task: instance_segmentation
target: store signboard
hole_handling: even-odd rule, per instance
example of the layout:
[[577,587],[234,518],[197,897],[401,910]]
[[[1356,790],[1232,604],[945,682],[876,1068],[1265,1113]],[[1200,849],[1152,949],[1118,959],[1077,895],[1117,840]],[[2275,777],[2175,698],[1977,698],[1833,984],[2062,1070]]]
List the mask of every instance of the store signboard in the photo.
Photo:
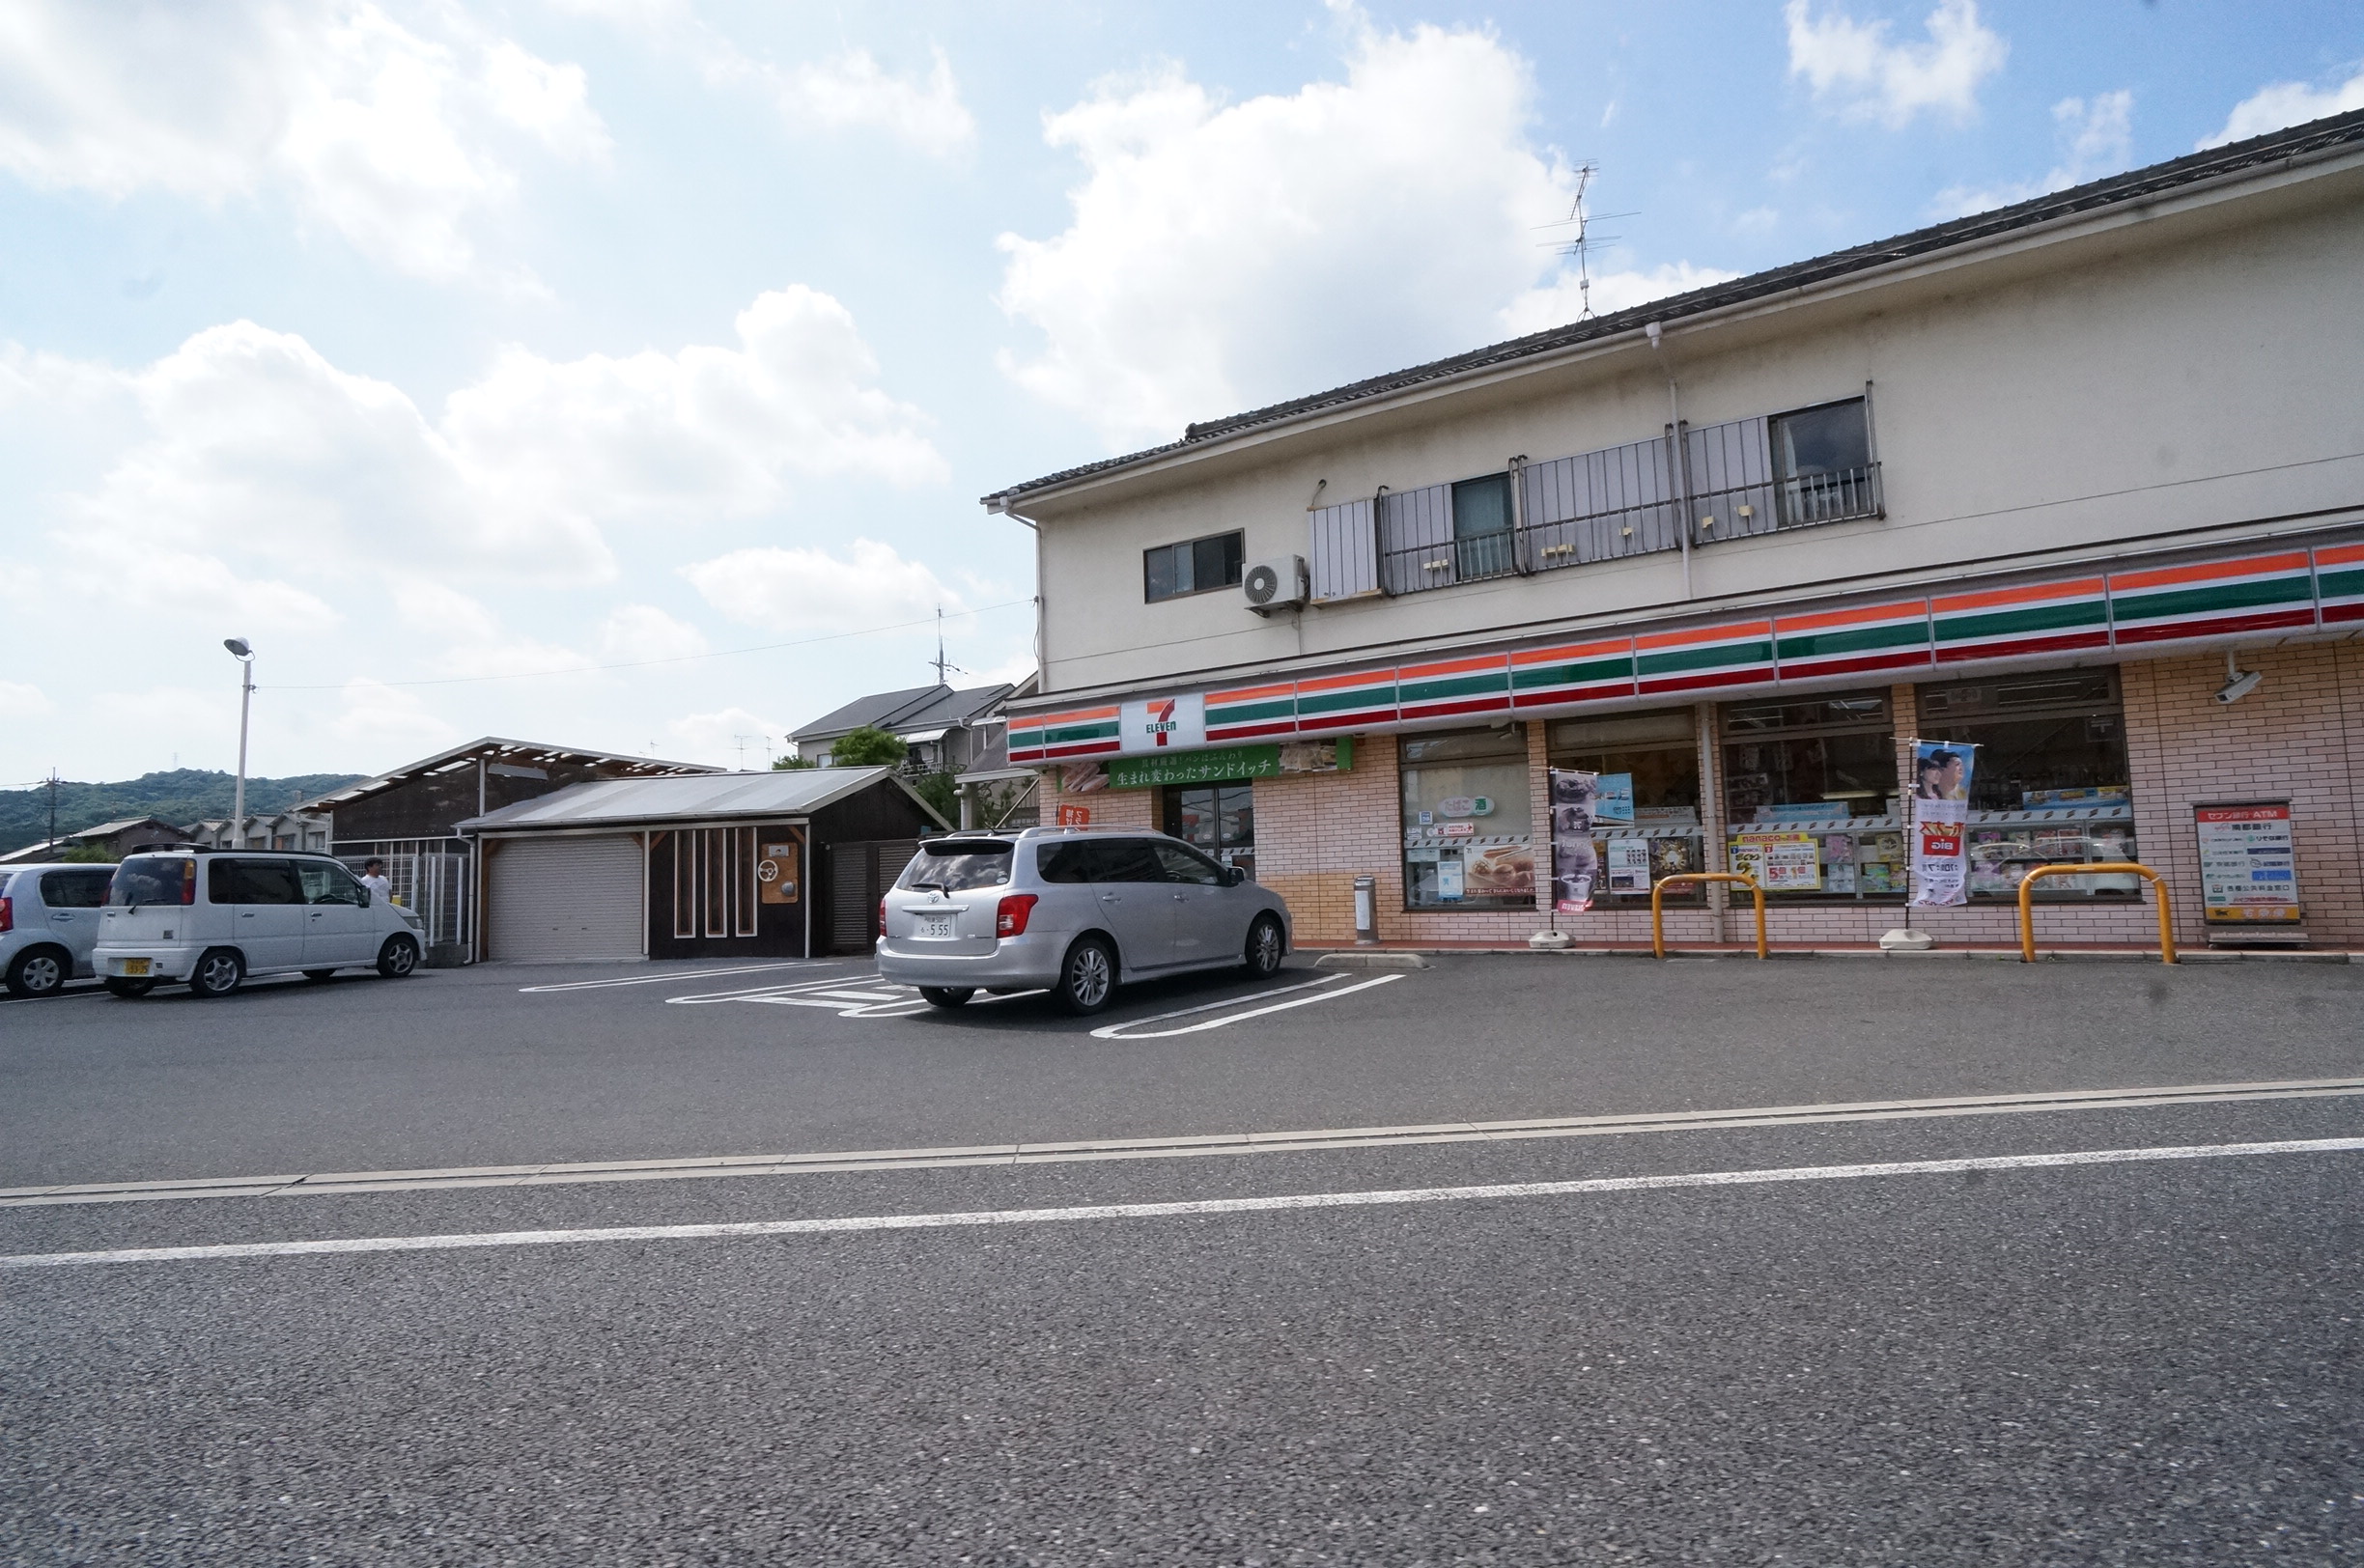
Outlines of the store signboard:
[[1352,770],[1352,738],[1326,741],[1241,744],[1112,758],[1104,764],[1089,764],[1103,786],[1123,789],[1240,781],[1289,774]]
[[1977,746],[1965,743],[1914,741],[1914,764],[1911,878],[1913,906],[1959,906],[1967,903],[1969,875],[1967,844],[1970,789]]
[[1204,694],[1185,694],[1176,696],[1126,702],[1121,705],[1119,727],[1120,749],[1125,755],[1153,754],[1206,745]]
[[1605,853],[1609,890],[1613,893],[1646,895],[1651,889],[1651,841],[1639,837],[1618,837],[1606,840]]
[[759,903],[767,905],[792,905],[798,903],[800,895],[799,869],[802,838],[802,830],[794,828],[774,829],[775,836],[765,837],[760,844],[761,854],[756,866]]
[[1740,834],[1731,842],[1731,870],[1753,877],[1765,891],[1815,891],[1821,888],[1819,845],[1814,834],[1794,831]]
[[2214,924],[2297,924],[2303,914],[2296,888],[2291,804],[2286,800],[2201,804],[2194,807],[2207,920]]

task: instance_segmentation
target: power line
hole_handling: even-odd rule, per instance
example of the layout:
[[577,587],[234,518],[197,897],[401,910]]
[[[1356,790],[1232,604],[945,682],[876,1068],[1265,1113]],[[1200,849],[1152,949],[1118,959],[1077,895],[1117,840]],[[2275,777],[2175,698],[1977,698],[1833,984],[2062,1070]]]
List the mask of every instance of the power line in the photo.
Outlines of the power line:
[[[964,618],[1035,602],[1030,599],[1003,602],[928,618],[777,643],[626,662],[490,675],[380,682],[383,686],[399,687],[474,684],[644,668],[802,647],[937,624],[939,620]],[[257,687],[271,690],[341,690],[353,680],[365,679],[357,676],[336,683],[275,685]]]

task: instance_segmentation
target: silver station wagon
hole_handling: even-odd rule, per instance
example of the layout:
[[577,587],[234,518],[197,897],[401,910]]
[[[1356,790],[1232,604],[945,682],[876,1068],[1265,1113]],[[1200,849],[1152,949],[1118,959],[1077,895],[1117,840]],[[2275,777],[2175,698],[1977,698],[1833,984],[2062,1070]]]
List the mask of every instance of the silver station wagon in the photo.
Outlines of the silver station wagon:
[[1277,970],[1290,946],[1289,911],[1280,896],[1171,836],[1139,829],[1052,827],[1006,832],[964,832],[925,842],[882,902],[877,960],[882,978],[917,987],[926,1001],[945,1009],[964,1005],[978,992],[1050,991],[1069,1011],[1086,1015],[1107,1006],[1118,984],[1155,976],[1235,966],[1261,977]]

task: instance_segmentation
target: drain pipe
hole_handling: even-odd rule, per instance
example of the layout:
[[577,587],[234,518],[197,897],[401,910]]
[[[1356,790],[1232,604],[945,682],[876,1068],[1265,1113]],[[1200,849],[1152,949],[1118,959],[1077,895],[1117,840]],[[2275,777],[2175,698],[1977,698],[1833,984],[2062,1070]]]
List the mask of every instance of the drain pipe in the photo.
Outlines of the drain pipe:
[[1662,324],[1655,321],[1645,323],[1645,333],[1666,378],[1670,401],[1670,476],[1677,490],[1680,508],[1678,537],[1681,558],[1682,592],[1685,601],[1693,597],[1691,553],[1692,509],[1686,433],[1680,411],[1678,388],[1670,355],[1664,353]]
[[1039,522],[1017,513],[1002,497],[990,497],[986,503],[989,513],[1005,516],[1027,527],[1034,537],[1034,551],[1036,574],[1036,593],[1034,597],[1036,623],[1034,641],[1037,660],[1037,691],[1048,690],[1047,616],[1043,580],[1043,546]]

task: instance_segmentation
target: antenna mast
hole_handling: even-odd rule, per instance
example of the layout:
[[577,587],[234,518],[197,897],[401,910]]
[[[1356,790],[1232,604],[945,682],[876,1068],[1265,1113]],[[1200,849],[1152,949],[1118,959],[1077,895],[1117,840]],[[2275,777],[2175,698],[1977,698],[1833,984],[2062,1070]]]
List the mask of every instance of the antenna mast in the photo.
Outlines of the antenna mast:
[[936,671],[938,686],[948,686],[947,673],[971,673],[960,667],[949,662],[945,654],[943,635],[943,613],[941,603],[936,608],[936,618],[938,648],[937,656],[931,662]]

